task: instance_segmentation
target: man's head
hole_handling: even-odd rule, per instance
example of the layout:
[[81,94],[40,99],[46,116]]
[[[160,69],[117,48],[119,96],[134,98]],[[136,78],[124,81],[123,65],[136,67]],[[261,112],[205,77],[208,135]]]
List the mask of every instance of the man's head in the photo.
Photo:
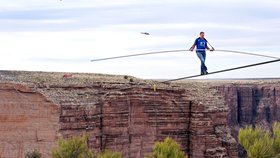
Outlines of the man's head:
[[200,32],[200,38],[204,38],[204,32]]

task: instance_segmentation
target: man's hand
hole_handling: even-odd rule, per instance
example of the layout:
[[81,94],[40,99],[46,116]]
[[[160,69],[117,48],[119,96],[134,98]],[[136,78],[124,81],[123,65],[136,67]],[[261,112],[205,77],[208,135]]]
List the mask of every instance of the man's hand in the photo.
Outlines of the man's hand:
[[189,50],[189,51],[193,51],[195,47],[195,44],[193,44]]
[[210,51],[214,51],[215,50],[212,46],[212,50],[211,48]]

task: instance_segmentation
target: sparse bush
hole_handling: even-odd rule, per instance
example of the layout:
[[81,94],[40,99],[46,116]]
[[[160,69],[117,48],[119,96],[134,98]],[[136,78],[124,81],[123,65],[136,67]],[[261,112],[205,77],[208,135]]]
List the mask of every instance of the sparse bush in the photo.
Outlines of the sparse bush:
[[124,79],[128,79],[128,75],[127,77],[125,74]]
[[277,158],[280,158],[280,123],[274,123],[273,126],[273,136],[274,140],[273,147],[275,151],[276,155],[277,153]]
[[87,145],[88,135],[85,135],[81,137],[73,137],[67,140],[61,139],[58,140],[58,147],[53,150],[52,153],[52,157],[55,158],[91,158],[93,157],[93,153],[90,150]]
[[280,124],[278,123],[274,123],[273,125],[272,132],[268,131],[265,130],[259,127],[253,128],[251,126],[239,129],[239,133],[238,138],[239,142],[244,148],[247,152],[248,157],[251,158],[280,158]]
[[25,157],[26,158],[41,158],[42,156],[42,154],[36,149],[31,151],[26,152]]
[[122,157],[121,153],[118,152],[106,151],[104,152],[103,152],[97,155],[97,158],[122,158]]
[[156,142],[153,148],[153,153],[146,157],[147,158],[187,158],[187,157],[183,151],[181,151],[179,144],[172,140],[172,139],[168,137],[162,142]]
[[133,78],[131,78],[130,77],[129,82],[134,82]]

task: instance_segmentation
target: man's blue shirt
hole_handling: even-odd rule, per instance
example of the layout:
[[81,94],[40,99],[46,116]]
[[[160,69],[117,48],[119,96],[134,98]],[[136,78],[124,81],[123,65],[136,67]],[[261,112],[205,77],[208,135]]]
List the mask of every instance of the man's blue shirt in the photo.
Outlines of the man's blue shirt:
[[201,39],[202,38],[197,38],[194,43],[196,45],[196,49],[199,49],[197,50],[195,51],[197,52],[205,52],[205,50],[207,47],[207,40],[205,38]]

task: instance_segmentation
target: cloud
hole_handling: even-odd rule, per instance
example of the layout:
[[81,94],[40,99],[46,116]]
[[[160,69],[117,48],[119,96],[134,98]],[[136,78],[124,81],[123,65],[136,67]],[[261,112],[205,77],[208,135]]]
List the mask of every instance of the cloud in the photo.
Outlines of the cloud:
[[[280,34],[280,12],[279,8],[280,2],[273,0],[262,1],[258,0],[250,0],[246,1],[238,0],[232,1],[214,0],[210,2],[206,0],[197,1],[165,0],[142,1],[136,0],[122,0],[118,1],[112,0],[55,0],[49,1],[23,0],[15,1],[0,1],[0,52],[2,52],[0,69],[17,69],[51,71],[67,71],[90,72],[121,74],[128,74],[144,78],[171,78],[194,74],[199,72],[199,62],[195,54],[186,52],[126,59],[124,60],[100,63],[89,63],[90,59],[163,50],[178,49],[187,49],[191,46],[199,31],[204,30],[207,38],[216,49],[232,49],[242,51],[250,51],[278,56],[280,47],[276,40]],[[264,59],[224,53],[209,53],[207,60],[210,71],[259,61]],[[255,76],[261,75],[269,77],[275,76],[274,69],[275,65],[250,69],[250,75]],[[249,77],[243,70],[232,73],[239,77]],[[226,73],[212,76],[215,77],[226,77],[230,75]],[[150,36],[140,35],[142,31],[150,32]]]

